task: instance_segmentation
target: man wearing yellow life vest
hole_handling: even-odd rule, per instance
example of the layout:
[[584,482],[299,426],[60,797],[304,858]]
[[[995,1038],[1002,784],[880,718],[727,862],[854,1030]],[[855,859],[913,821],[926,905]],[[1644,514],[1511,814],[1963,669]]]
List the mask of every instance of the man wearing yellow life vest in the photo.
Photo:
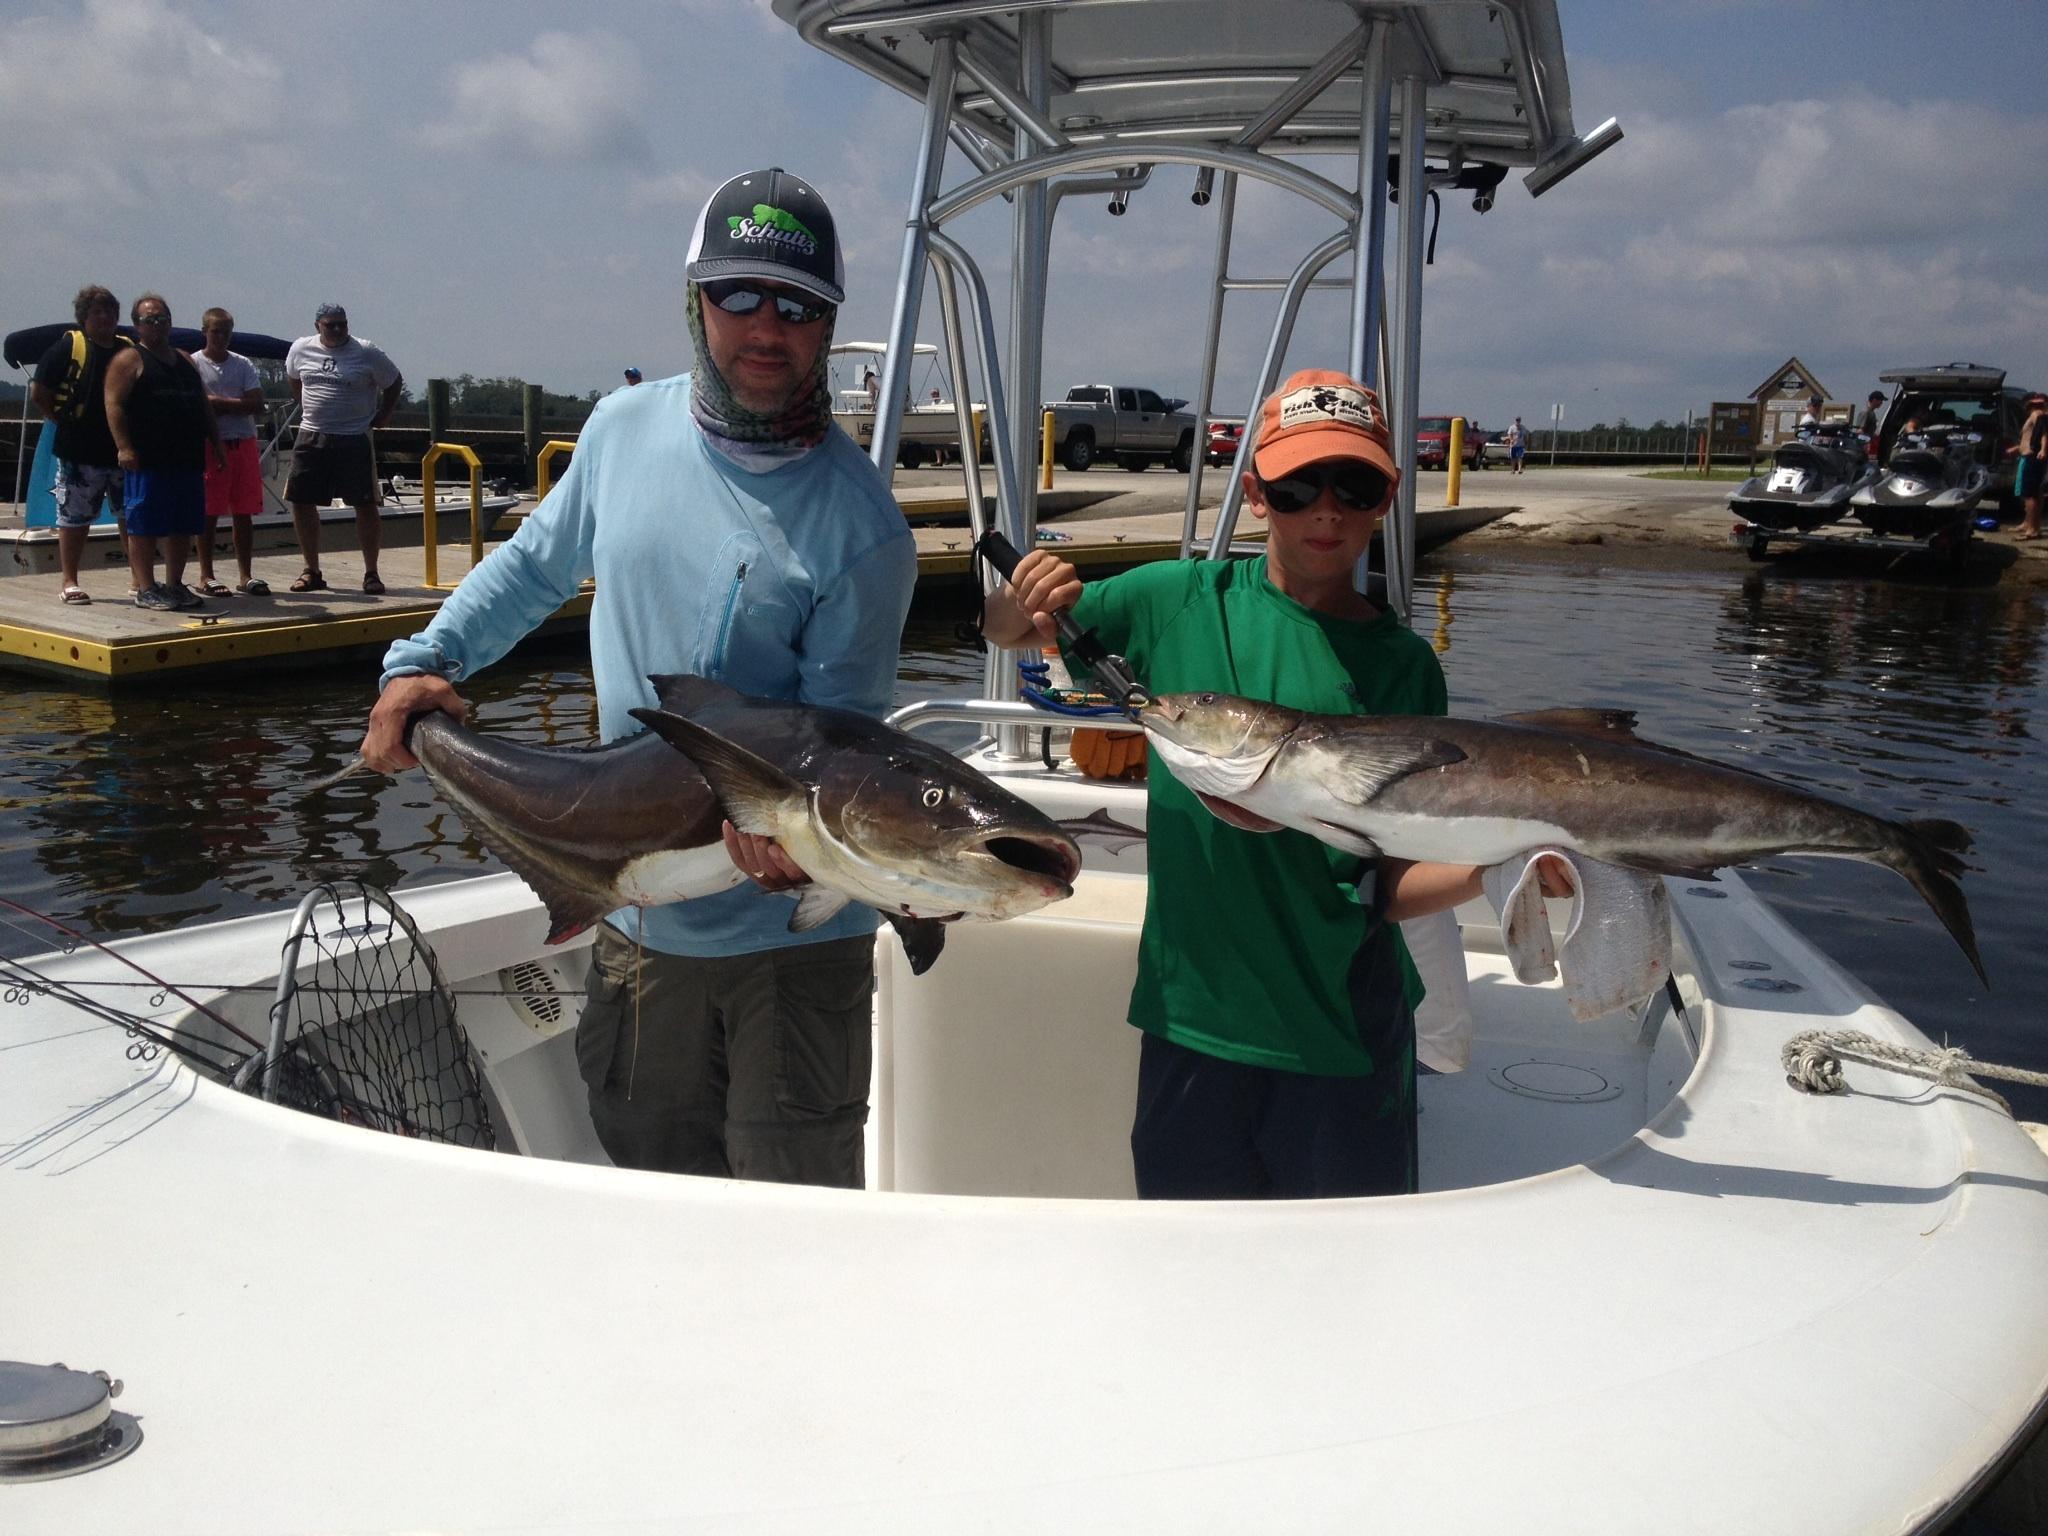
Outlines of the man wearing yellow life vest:
[[74,298],[74,315],[80,329],[61,336],[40,358],[29,390],[34,405],[55,431],[57,533],[64,603],[83,604],[91,600],[79,583],[81,559],[88,532],[103,498],[109,500],[118,520],[124,511],[123,479],[104,407],[104,381],[108,363],[126,343],[117,333],[120,311],[118,299],[104,286],[87,285]]

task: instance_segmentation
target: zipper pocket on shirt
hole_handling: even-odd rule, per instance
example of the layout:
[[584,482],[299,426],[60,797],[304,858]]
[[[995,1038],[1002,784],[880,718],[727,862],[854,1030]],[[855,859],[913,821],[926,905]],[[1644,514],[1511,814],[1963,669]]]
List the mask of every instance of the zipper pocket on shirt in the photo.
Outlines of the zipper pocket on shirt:
[[722,674],[732,623],[748,568],[747,562],[742,561],[738,565],[730,588],[715,645],[715,664]]

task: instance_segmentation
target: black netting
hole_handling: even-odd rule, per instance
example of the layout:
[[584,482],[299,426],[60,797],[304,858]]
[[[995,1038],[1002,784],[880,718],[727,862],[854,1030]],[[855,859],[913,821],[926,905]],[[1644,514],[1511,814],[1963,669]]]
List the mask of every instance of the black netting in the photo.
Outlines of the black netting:
[[343,880],[318,887],[302,908],[284,948],[279,996],[273,1011],[273,1039],[282,1021],[283,1051],[274,1065],[256,1073],[250,1087],[280,1102],[336,1121],[487,1150],[495,1146],[495,1136],[476,1063],[431,949],[408,916],[377,887]]

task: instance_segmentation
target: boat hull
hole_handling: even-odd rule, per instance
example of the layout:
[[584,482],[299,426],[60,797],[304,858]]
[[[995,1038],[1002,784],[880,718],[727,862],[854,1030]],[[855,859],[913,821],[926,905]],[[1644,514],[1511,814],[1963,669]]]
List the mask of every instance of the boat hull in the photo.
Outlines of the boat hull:
[[[6,552],[0,559],[0,577],[19,575],[51,575],[61,571],[55,528],[18,526],[0,529]],[[384,548],[417,548],[423,543],[424,519],[418,500],[387,500],[379,511],[380,545]],[[272,509],[250,519],[255,553],[297,550],[298,541],[290,513]],[[117,526],[111,522],[91,526],[81,564],[87,570],[126,565],[126,556]],[[355,512],[345,505],[335,504],[320,508],[322,550],[347,551],[359,549]],[[471,506],[466,496],[438,499],[436,538],[442,544],[468,542]],[[493,537],[503,515],[519,505],[520,497],[499,494],[483,499],[485,538]],[[232,556],[231,532],[216,519],[209,529],[216,555]]]

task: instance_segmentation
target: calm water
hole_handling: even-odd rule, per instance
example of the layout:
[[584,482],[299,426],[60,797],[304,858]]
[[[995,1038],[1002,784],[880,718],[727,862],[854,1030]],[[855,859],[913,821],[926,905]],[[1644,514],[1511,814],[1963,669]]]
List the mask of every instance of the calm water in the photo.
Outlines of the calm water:
[[[1892,816],[1947,815],[1978,836],[1965,886],[1994,990],[1987,993],[1910,887],[1887,871],[1839,860],[1783,859],[1752,873],[1763,894],[1824,949],[1937,1039],[1945,1035],[1984,1058],[2048,1070],[2037,1000],[2048,993],[2048,959],[2039,940],[2048,763],[2032,745],[2033,720],[2048,701],[2042,654],[2048,604],[2016,587],[1958,591],[1841,579],[1575,569],[1447,553],[1422,572],[1417,627],[1439,645],[1458,714],[1583,703],[1634,707],[1646,737],[1744,765]],[[339,766],[354,749],[372,696],[369,678],[343,673],[99,696],[14,680],[0,707],[0,893],[102,935],[135,933],[295,900],[309,883],[347,873],[390,885],[452,877],[492,866],[417,774],[305,795],[300,785]],[[523,651],[471,686],[479,727],[540,744],[585,744],[595,736],[595,706],[578,645]],[[898,699],[978,691],[981,663],[954,637],[952,615],[914,617],[906,642]],[[20,955],[49,946],[45,934],[0,927],[0,952]],[[2023,1116],[2048,1120],[2048,1091],[2011,1093]]]

